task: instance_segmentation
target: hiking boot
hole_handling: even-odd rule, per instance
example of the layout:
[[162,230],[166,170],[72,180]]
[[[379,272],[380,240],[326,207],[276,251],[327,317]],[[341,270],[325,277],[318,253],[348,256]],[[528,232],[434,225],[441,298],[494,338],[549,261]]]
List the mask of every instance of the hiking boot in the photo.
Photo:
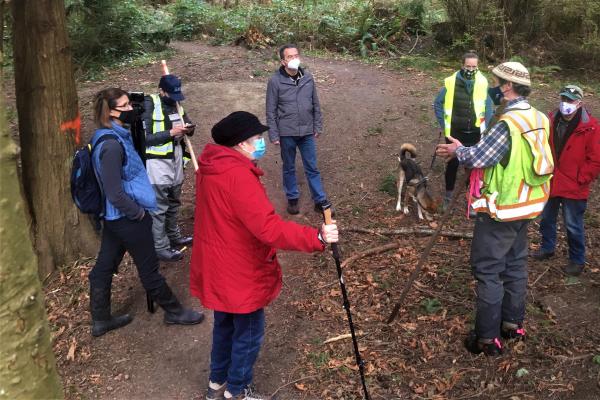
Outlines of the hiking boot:
[[541,261],[544,260],[548,259],[554,256],[554,251],[545,251],[540,248],[540,249],[533,251],[530,255],[533,259]]
[[272,396],[263,395],[256,393],[252,387],[248,387],[241,393],[235,396],[233,396],[227,389],[224,393],[224,399],[245,400],[263,400],[272,399]]
[[184,257],[183,253],[178,250],[171,248],[167,248],[169,249],[160,250],[156,251],[157,256],[160,261],[170,262],[174,262],[179,261]]
[[578,276],[582,273],[584,269],[584,265],[582,264],[577,264],[573,262],[569,262],[565,268],[564,267],[564,272],[566,275],[573,276]]
[[506,322],[502,322],[501,335],[503,339],[514,339],[518,341],[525,340],[526,336],[526,332],[521,323],[518,324]]
[[204,319],[204,315],[191,309],[184,308],[173,293],[168,285],[165,282],[161,287],[151,290],[150,296],[164,311],[164,322],[167,324],[192,325],[201,323]]
[[130,323],[133,319],[128,313],[120,316],[111,316],[111,287],[105,288],[90,287],[90,309],[92,317],[92,325],[91,334],[95,337],[101,336],[110,331],[124,326]]
[[288,214],[295,215],[299,214],[299,210],[298,199],[288,199],[288,201],[287,210]]
[[206,400],[222,400],[226,397],[224,397],[224,393],[226,389],[226,382],[221,384],[216,383],[209,380],[209,383],[206,396]]
[[192,244],[194,239],[190,236],[182,236],[178,238],[170,241],[172,248],[187,246]]
[[479,339],[477,335],[473,329],[468,335],[464,342],[464,344],[467,350],[474,354],[478,354],[483,353],[487,356],[497,357],[503,354],[503,347],[502,343],[499,338],[489,339]]

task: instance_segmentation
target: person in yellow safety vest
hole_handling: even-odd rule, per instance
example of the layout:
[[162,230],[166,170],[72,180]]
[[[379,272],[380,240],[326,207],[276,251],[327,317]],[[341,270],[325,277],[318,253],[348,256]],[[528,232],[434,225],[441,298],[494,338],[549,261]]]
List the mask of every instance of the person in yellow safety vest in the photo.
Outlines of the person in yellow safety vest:
[[[439,92],[434,102],[434,112],[440,127],[446,139],[446,143],[450,143],[448,137],[452,136],[457,139],[465,146],[472,146],[480,140],[480,135],[485,129],[493,114],[492,100],[488,95],[488,82],[486,78],[478,69],[478,56],[473,52],[468,52],[463,55],[462,62],[462,68],[444,80],[444,86]],[[454,159],[446,164],[445,179],[445,187],[444,208],[448,205],[454,189],[459,165],[458,160]]]
[[492,72],[504,99],[504,103],[499,110],[498,121],[486,132],[478,143],[471,147],[463,146],[460,141],[450,137],[450,144],[437,145],[437,154],[448,159],[456,157],[459,163],[468,168],[483,169],[483,179],[475,190],[470,190],[474,197],[472,205],[477,213],[471,249],[471,264],[473,273],[477,281],[477,297],[475,330],[469,333],[465,345],[469,351],[494,356],[502,353],[503,347],[500,337],[519,340],[525,337],[523,325],[527,287],[528,225],[530,220],[540,215],[549,197],[549,185],[554,166],[549,140],[550,131],[548,118],[529,104],[527,97],[531,93],[530,72],[519,62],[506,62],[495,67]]
[[176,103],[185,99],[181,91],[181,80],[173,75],[163,75],[159,83],[159,94],[146,96],[144,102],[144,113],[142,117],[146,134],[146,170],[157,197],[157,209],[151,213],[153,220],[152,226],[156,252],[161,261],[178,261],[184,257],[179,248],[192,244],[192,236],[182,236],[177,221],[178,210],[181,204],[180,197],[184,174],[183,170],[185,158],[189,158],[182,135],[192,136],[194,132],[194,126],[185,112],[181,109],[184,121],[181,120]]

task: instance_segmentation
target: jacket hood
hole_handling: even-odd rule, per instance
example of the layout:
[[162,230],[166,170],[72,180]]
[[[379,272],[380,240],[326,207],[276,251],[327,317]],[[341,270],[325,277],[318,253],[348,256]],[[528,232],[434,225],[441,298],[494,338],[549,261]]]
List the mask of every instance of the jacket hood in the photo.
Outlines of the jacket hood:
[[244,168],[249,169],[257,176],[261,176],[265,173],[259,168],[249,159],[232,148],[225,146],[209,143],[204,148],[199,158],[199,172],[205,175],[217,175],[222,174],[233,168]]

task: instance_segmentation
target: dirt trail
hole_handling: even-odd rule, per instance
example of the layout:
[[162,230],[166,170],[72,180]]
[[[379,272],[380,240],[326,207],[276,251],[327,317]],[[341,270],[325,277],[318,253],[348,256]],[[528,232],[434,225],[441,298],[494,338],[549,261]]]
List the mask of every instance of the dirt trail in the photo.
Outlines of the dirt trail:
[[[318,141],[319,163],[328,195],[336,207],[341,226],[376,224],[379,217],[394,218],[400,224],[414,223],[413,219],[403,220],[392,212],[394,199],[377,190],[383,176],[395,172],[397,151],[401,143],[408,141],[415,143],[421,155],[421,163],[426,166],[438,134],[433,123],[431,104],[439,83],[430,76],[413,71],[391,72],[379,66],[350,61],[303,57],[316,78],[324,116],[325,133]],[[66,361],[67,348],[59,347],[59,363],[68,395],[72,398],[133,399],[202,399],[206,385],[212,322],[208,311],[205,323],[191,327],[167,327],[162,322],[162,311],[152,315],[145,311],[145,295],[131,265],[124,265],[113,286],[118,305],[135,316],[133,324],[94,340],[87,335],[89,316],[84,292],[80,296],[80,316],[69,328],[79,331],[79,348],[90,354],[76,353],[75,361]],[[210,127],[230,112],[244,110],[255,113],[264,121],[264,99],[267,79],[277,65],[270,52],[250,52],[240,48],[208,46],[200,43],[186,42],[172,45],[178,52],[169,62],[170,71],[183,77],[186,110],[198,126],[192,140],[198,153],[210,139]],[[322,285],[335,284],[335,271],[328,255],[310,255],[282,252],[279,257],[284,269],[284,288],[279,299],[267,309],[266,341],[255,371],[255,381],[262,392],[271,393],[284,384],[309,375],[302,365],[308,345],[324,340],[314,330],[330,318],[327,309],[333,308],[337,317],[342,307],[335,298],[328,299],[319,313],[308,312],[303,301],[316,295],[314,283],[305,279],[307,274],[318,277]],[[154,91],[161,67],[157,64],[113,72],[105,82],[83,83],[80,88],[81,107],[87,117],[87,134],[90,135],[89,106],[93,93],[107,86],[120,86],[127,90]],[[285,201],[281,186],[280,156],[277,147],[269,145],[266,156],[260,165],[267,172],[264,182],[277,210],[284,216]],[[189,297],[188,282],[189,252],[181,263],[161,265],[161,269],[184,303],[198,307],[198,301]],[[314,212],[300,166],[301,214],[292,218],[300,223],[319,224],[321,218]],[[184,190],[184,204],[181,221],[185,232],[191,233],[193,224],[193,173],[188,169]],[[312,391],[302,391],[289,384],[279,392],[279,399],[317,399],[326,397]],[[339,318],[338,331],[330,335],[346,333],[345,321]],[[442,166],[438,164],[433,175],[435,192],[439,185],[437,178]],[[332,378],[318,375],[313,383]],[[61,302],[58,292],[54,301]]]

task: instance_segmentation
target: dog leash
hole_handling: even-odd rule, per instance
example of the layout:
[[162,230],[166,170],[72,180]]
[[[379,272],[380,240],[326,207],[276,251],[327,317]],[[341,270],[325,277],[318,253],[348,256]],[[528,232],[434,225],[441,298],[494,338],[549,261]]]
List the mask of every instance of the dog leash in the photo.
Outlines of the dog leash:
[[431,161],[429,170],[427,174],[426,175],[425,179],[427,179],[428,175],[432,172],[437,156],[436,150],[437,146],[439,143],[442,135],[442,131],[440,129],[439,133],[438,138],[435,145]]

